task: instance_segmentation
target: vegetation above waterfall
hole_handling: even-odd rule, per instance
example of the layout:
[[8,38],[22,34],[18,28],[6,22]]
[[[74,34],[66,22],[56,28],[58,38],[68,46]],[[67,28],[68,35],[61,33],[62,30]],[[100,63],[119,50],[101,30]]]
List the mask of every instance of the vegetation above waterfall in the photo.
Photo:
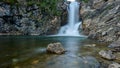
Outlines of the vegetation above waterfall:
[[88,3],[89,0],[79,0],[84,2],[87,3]]
[[42,12],[46,13],[50,15],[60,15],[61,13],[62,12],[58,11],[59,9],[57,7],[58,2],[60,2],[60,0],[1,0],[1,2],[6,2],[12,5],[25,5],[29,6],[35,4],[40,7],[41,11]]

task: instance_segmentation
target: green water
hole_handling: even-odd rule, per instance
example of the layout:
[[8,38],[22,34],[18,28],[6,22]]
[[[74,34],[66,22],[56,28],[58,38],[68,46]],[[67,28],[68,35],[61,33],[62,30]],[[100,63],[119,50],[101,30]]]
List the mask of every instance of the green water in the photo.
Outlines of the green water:
[[[87,51],[87,49],[82,50],[81,47],[86,44],[98,44],[94,41],[90,40],[83,37],[61,37],[43,36],[0,36],[0,68],[69,68],[99,68],[99,63],[95,57],[94,57],[90,54],[85,53],[85,56],[82,56],[83,53],[84,55],[84,50]],[[68,51],[65,54],[61,55],[50,54],[46,53],[46,48],[49,43],[53,43],[54,42],[60,42],[64,45],[62,46]],[[89,50],[88,48],[88,52],[90,52]]]

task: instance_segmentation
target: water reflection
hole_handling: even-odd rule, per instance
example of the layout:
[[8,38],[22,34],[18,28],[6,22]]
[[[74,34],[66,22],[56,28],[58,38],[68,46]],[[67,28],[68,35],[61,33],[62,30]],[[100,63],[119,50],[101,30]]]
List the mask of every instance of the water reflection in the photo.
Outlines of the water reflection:
[[94,57],[88,56],[80,57],[80,47],[84,44],[80,43],[86,39],[83,37],[57,37],[59,38],[55,38],[60,42],[61,42],[67,51],[67,53],[62,55],[57,56],[55,55],[56,56],[51,56],[51,58],[46,62],[47,64],[46,63],[46,68],[98,68],[99,64],[99,63]]
[[[80,47],[85,44],[82,42],[86,40],[84,37],[48,37],[32,36],[0,36],[0,67],[5,68],[9,67],[10,68],[14,68],[14,66],[19,66],[19,68],[32,68],[30,67],[39,68],[71,68],[98,68],[99,64],[95,58],[90,56],[81,57],[79,54],[80,54]],[[53,43],[54,42],[60,42],[64,45],[62,46],[68,51],[65,54],[61,55],[47,54],[46,52],[46,48],[49,43]]]
[[71,54],[77,54],[79,50],[81,45],[80,42],[82,39],[76,38],[72,37],[74,38],[65,38],[63,44],[64,44],[67,51]]

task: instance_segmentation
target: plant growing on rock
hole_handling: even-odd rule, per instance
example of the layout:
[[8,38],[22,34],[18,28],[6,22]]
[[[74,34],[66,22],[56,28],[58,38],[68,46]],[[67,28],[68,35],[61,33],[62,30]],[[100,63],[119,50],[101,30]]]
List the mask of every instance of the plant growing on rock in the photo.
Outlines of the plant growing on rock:
[[80,0],[86,3],[88,3],[89,0]]

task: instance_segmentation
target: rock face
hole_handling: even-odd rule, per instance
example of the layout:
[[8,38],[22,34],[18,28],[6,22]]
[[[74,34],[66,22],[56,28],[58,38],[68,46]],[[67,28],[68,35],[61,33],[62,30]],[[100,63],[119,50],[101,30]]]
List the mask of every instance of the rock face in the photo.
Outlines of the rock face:
[[58,43],[52,43],[48,44],[47,48],[47,52],[52,53],[59,54],[61,54],[65,53],[65,49],[63,47],[61,43],[57,42]]
[[109,47],[115,50],[112,51],[116,52],[120,52],[120,37],[118,40],[112,43],[107,47]]
[[106,59],[111,60],[116,59],[115,55],[111,53],[113,52],[110,50],[106,51],[102,50],[99,52],[99,55]]
[[[55,6],[56,7],[50,8],[50,6],[49,5],[45,7],[46,6],[42,4],[44,3],[39,2],[41,4],[38,4],[38,2],[36,4],[32,3],[34,4],[28,4],[30,3],[25,0],[17,0],[15,1],[19,1],[12,4],[8,1],[9,2],[1,2],[0,0],[0,35],[6,34],[9,35],[44,35],[53,34],[57,33],[58,29],[59,31],[60,25],[62,21],[60,13],[55,12],[51,12],[51,11],[55,10],[57,11],[64,12],[64,9],[63,9],[58,6],[57,6],[58,3],[62,3],[62,1],[58,2],[60,1],[58,1],[54,3],[57,5],[52,5]],[[49,1],[48,0],[48,4],[49,2],[53,3],[55,2],[53,2]],[[46,12],[46,10],[50,11],[50,12]],[[30,2],[31,3],[33,2],[30,0],[29,0]],[[42,6],[39,6],[40,5]]]
[[87,3],[83,2],[82,3],[80,13],[82,17],[82,27],[83,33],[88,35],[89,37],[89,38],[105,42],[109,42],[116,41],[120,36],[120,0],[88,0],[88,2]]

